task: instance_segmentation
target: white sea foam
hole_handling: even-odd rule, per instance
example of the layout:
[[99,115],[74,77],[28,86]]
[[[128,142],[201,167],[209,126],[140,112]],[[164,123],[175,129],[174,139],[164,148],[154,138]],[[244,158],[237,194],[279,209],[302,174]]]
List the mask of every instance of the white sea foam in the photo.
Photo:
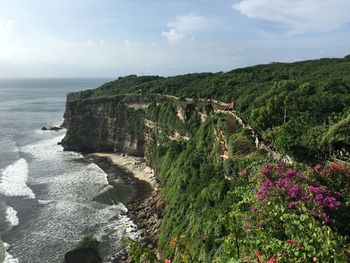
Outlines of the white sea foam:
[[12,208],[13,207],[8,207],[6,211],[6,221],[12,225],[10,226],[17,226],[19,224],[19,220],[17,216],[17,211]]
[[[127,209],[123,204],[119,203],[119,204],[111,206],[107,206],[106,208],[100,210],[96,216],[101,220],[107,220],[106,224],[99,229],[96,234],[97,239],[102,240],[107,236],[114,236],[115,239],[119,239],[124,236],[128,236],[133,239],[138,239],[139,235],[139,230],[138,232],[137,227],[131,219],[126,215]],[[119,214],[117,221],[114,217],[115,214]],[[121,211],[125,214],[120,214]],[[118,211],[118,213],[115,212]]]
[[[31,182],[36,185],[45,185],[45,196],[38,196],[38,199],[69,201],[73,200],[77,202],[85,202],[93,199],[102,192],[106,191],[112,187],[108,183],[107,174],[96,165],[94,164],[87,164],[78,162],[69,163],[69,172],[58,174],[54,176],[36,177],[31,177]],[[47,166],[52,168],[53,162],[48,161]]]
[[90,174],[94,175],[94,178],[96,183],[108,185],[109,183],[107,178],[107,174],[97,165],[93,163],[90,163],[87,167],[87,172]]
[[22,158],[5,168],[0,179],[0,193],[9,196],[24,196],[35,199],[35,195],[31,189],[27,186],[28,174],[29,173],[28,168],[28,162]]
[[66,135],[62,134],[56,137],[44,140],[42,140],[36,143],[31,144],[21,147],[21,149],[20,150],[24,152],[29,153],[39,160],[48,160],[57,158],[57,153],[63,150],[59,148],[58,147],[57,143],[61,141],[64,137]]
[[[15,258],[10,254],[8,252],[6,252],[5,257],[4,263],[19,263],[19,260]],[[4,244],[5,250],[8,251],[9,247],[10,248],[9,244],[5,243]]]
[[137,238],[138,232],[136,226],[126,214],[127,208],[121,203],[111,206],[92,200],[101,193],[112,187],[108,184],[107,175],[97,164],[88,164],[82,160],[83,156],[78,153],[70,152],[65,152],[57,144],[63,137],[64,133],[58,132],[57,134],[47,133],[43,136],[55,136],[21,147],[19,151],[31,154],[34,157],[30,164],[31,173],[30,178],[31,185],[41,185],[37,193],[37,198],[40,204],[40,215],[38,220],[31,230],[31,235],[24,236],[22,240],[16,243],[16,247],[31,254],[40,254],[42,259],[49,255],[56,255],[58,251],[64,253],[65,248],[52,245],[61,243],[74,244],[84,235],[86,227],[98,238],[105,242],[109,241],[119,245],[121,238],[125,235]]

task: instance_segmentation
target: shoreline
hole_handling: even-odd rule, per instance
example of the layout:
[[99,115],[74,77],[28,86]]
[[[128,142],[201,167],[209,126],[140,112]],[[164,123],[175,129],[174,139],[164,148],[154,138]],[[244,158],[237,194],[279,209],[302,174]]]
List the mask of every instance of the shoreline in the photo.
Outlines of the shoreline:
[[123,169],[126,172],[132,174],[132,177],[136,178],[142,181],[144,181],[150,184],[154,190],[157,190],[159,187],[155,174],[152,168],[148,166],[145,162],[143,158],[130,156],[129,155],[114,153],[93,153],[88,156],[95,156],[95,157],[107,159],[111,164]]
[[[116,178],[115,173],[117,169],[121,169],[125,172],[125,176],[121,176],[123,181],[134,189],[132,196],[123,203],[128,210],[126,214],[136,224],[139,235],[138,240],[143,246],[152,249],[156,247],[158,241],[160,222],[162,216],[163,205],[160,200],[160,196],[159,185],[153,170],[143,161],[143,158],[128,156],[123,156],[122,154],[100,153],[85,154],[84,157],[87,161],[92,162],[99,166],[107,175],[108,183],[113,186],[113,182]],[[126,248],[112,257],[111,262],[120,263],[132,262],[127,250]]]

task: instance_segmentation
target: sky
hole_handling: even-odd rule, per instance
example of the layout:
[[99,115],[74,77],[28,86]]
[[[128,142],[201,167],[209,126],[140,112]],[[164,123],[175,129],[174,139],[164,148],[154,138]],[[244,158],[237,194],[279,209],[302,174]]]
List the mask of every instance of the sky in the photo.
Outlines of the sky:
[[0,0],[0,78],[37,77],[116,77],[130,74],[167,76],[195,72],[211,72],[226,71],[241,67],[270,62],[287,62],[327,57],[343,57],[350,54],[350,0],[345,0]]

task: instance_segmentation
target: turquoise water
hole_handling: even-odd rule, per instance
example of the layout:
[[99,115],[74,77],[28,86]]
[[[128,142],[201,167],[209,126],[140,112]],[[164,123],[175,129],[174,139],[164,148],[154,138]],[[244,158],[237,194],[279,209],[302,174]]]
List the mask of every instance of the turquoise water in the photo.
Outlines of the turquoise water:
[[93,234],[106,244],[113,244],[113,246],[105,246],[104,254],[106,258],[121,248],[120,238],[125,234],[131,233],[134,229],[134,225],[122,212],[126,210],[122,202],[110,205],[95,201],[94,198],[109,190],[111,186],[107,182],[107,175],[97,165],[89,163],[78,153],[63,151],[62,147],[56,144],[64,137],[65,131],[42,131],[41,127],[46,126],[61,125],[64,111],[66,94],[69,92],[97,87],[107,81],[106,79],[22,79],[20,80],[0,80],[0,238],[0,260],[7,263],[28,262],[34,263],[51,262],[62,262],[64,253],[73,247],[85,234]]

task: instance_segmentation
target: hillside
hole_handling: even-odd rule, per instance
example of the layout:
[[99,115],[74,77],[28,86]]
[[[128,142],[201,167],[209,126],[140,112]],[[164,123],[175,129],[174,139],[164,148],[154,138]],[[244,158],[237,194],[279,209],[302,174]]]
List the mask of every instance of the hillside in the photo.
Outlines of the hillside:
[[[350,139],[350,58],[299,62],[288,64],[277,63],[240,69],[225,73],[204,73],[164,78],[156,76],[128,76],[103,85],[98,89],[68,94],[64,125],[68,130],[62,144],[66,150],[91,152],[98,151],[119,152],[137,156],[144,156],[148,164],[154,168],[161,185],[161,196],[165,206],[160,230],[157,250],[161,256],[161,263],[166,259],[178,262],[348,262],[349,258],[350,182],[350,169],[345,161],[349,161]],[[156,252],[133,243],[131,252],[136,262],[144,262],[147,257],[152,261]],[[233,100],[237,106],[233,109],[226,104]],[[332,158],[337,158],[338,162],[328,162]]]
[[246,118],[256,130],[260,130],[265,138],[273,143],[282,151],[291,155],[300,160],[325,159],[331,154],[339,155],[349,151],[350,143],[348,135],[350,107],[350,57],[342,59],[325,59],[292,63],[276,63],[245,68],[225,73],[209,73],[193,74],[164,78],[156,76],[128,76],[106,84],[97,89],[85,92],[83,97],[90,97],[109,96],[119,94],[140,94],[147,95],[156,93],[196,99],[201,98],[216,99],[225,102],[235,101],[237,105],[236,109],[240,116]]

